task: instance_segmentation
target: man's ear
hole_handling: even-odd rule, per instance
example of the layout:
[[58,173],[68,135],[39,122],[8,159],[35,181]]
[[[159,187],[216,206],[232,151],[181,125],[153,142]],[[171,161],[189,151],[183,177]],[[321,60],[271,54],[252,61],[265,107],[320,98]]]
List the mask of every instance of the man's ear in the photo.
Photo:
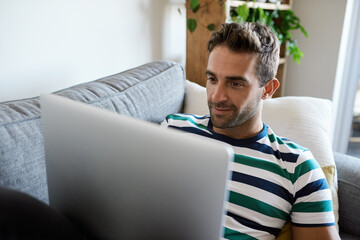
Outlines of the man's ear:
[[280,82],[275,78],[273,78],[269,80],[264,87],[262,99],[265,100],[271,97],[279,87],[280,86]]

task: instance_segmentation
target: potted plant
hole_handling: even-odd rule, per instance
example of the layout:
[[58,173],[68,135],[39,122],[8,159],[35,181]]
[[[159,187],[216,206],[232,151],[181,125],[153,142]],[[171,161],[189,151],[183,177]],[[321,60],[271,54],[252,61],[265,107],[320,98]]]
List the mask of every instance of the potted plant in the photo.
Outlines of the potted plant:
[[300,19],[296,16],[292,10],[282,10],[276,9],[272,11],[263,9],[259,7],[255,8],[249,8],[247,4],[243,4],[235,9],[231,10],[230,16],[227,22],[243,23],[244,22],[257,22],[265,24],[271,28],[277,36],[279,38],[280,44],[286,44],[286,50],[287,54],[292,56],[294,62],[300,64],[303,53],[300,49],[298,45],[291,32],[298,29],[307,37],[308,35],[305,29],[300,23]]
[[[191,11],[195,14],[195,18],[188,18],[187,21],[187,27],[190,32],[193,33],[197,27],[198,23],[204,27],[206,27],[208,30],[213,31],[215,30],[215,24],[211,23],[212,24],[205,25],[198,21],[196,13],[200,8],[205,7],[209,4],[210,4],[215,1],[213,0],[209,1],[204,4],[205,5],[200,5],[200,4],[199,0],[190,0],[190,7]],[[219,4],[222,5],[223,3],[223,1],[219,1]],[[178,10],[181,15],[180,9],[178,9]]]

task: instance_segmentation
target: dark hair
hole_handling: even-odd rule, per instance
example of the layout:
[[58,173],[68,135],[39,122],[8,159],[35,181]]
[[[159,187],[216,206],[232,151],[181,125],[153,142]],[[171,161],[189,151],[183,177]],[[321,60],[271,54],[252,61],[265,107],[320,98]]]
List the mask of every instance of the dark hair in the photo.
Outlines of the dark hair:
[[264,86],[270,79],[275,77],[279,62],[279,40],[269,27],[258,23],[246,22],[242,24],[232,23],[222,24],[220,29],[212,33],[207,45],[209,53],[217,46],[221,45],[227,47],[234,52],[255,53],[258,57],[256,68],[256,75],[260,81],[260,86]]

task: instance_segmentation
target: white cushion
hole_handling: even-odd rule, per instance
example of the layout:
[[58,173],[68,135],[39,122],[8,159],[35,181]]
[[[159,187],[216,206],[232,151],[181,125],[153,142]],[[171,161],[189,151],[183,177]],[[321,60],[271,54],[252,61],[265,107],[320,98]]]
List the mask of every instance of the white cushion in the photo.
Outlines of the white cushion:
[[207,104],[207,100],[206,89],[196,83],[186,80],[185,83],[185,92],[184,109],[184,113],[194,114],[201,115],[207,115],[209,114],[209,110]]
[[[265,100],[263,106],[263,121],[272,128],[277,135],[288,138],[309,149],[313,154],[315,158],[320,164],[329,183],[332,191],[334,212],[337,224],[338,217],[337,179],[333,154],[331,146],[330,136],[331,124],[332,104],[330,100],[308,97],[281,97]],[[209,114],[207,103],[206,89],[198,84],[188,81],[185,82],[185,100],[184,113],[203,115]]]
[[331,188],[333,200],[333,206],[336,223],[337,224],[339,215],[338,214],[337,178],[335,164],[331,144],[331,135],[332,103],[330,100],[310,97],[281,97],[265,100],[263,106],[263,121],[272,128],[277,135],[285,137],[292,140],[301,145],[309,149],[313,154],[315,158],[319,163],[326,177]]

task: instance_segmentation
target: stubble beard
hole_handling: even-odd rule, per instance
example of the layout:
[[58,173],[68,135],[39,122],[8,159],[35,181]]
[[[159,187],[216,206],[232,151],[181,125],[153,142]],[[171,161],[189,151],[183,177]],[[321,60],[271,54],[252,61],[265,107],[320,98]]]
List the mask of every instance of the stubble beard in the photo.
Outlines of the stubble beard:
[[[235,105],[231,104],[227,105],[226,103],[222,102],[216,103],[209,101],[208,104],[210,113],[211,121],[213,126],[220,129],[233,128],[237,126],[241,125],[250,119],[254,116],[255,116],[258,111],[260,101],[257,101],[257,99],[254,99],[251,104],[246,106],[243,110],[239,110]],[[214,107],[218,107],[231,108],[233,112],[230,116],[220,116],[213,113],[212,112],[212,108]]]

